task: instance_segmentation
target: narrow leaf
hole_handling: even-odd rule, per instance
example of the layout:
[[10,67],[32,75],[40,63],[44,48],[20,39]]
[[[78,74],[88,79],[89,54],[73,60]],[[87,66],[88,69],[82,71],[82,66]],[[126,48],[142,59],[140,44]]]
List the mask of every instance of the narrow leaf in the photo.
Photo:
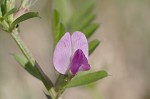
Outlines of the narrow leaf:
[[108,76],[107,72],[105,71],[96,71],[98,72],[89,73],[82,76],[77,77],[71,80],[67,86],[69,89],[69,87],[73,87],[85,85],[92,83],[101,79]]
[[19,10],[16,8],[14,8],[12,9],[3,16],[6,17],[12,14],[17,12]]
[[37,70],[39,74],[40,78],[41,79],[43,83],[46,87],[48,90],[53,90],[53,89],[52,86],[53,88],[53,83],[52,82],[48,77],[43,71],[41,68],[41,67],[37,62],[36,60],[35,62],[35,66],[34,66]]
[[63,24],[61,22],[58,27],[59,39],[60,40],[65,33],[65,28]]
[[89,43],[89,55],[91,55],[93,51],[97,48],[100,43],[100,41],[98,40],[94,40],[90,42]]
[[[78,9],[77,10],[75,14],[73,16],[70,22],[71,22],[71,26],[74,26],[84,19],[85,17],[86,15],[86,17],[90,15],[88,14],[91,14],[92,10],[93,11],[95,4],[94,2],[90,0],[86,0],[86,2],[82,1],[85,2],[83,4],[85,5],[80,5],[82,6]],[[79,6],[78,4],[77,6]]]
[[[92,13],[92,14],[89,15],[84,18],[83,20],[79,21],[78,20],[78,24],[76,24],[73,26],[75,30],[81,30],[87,26],[95,19],[96,15]],[[80,22],[80,23],[79,24],[79,22]]]
[[92,24],[91,24],[82,30],[81,30],[86,36],[88,38],[93,35],[94,32],[98,29],[99,25],[99,24],[94,23]]
[[30,64],[24,55],[18,54],[14,54],[14,56],[17,62],[25,69],[32,75],[37,78],[40,79],[40,77],[37,71],[37,69]]
[[7,5],[6,7],[7,0],[2,0],[1,3],[1,10],[3,16],[7,11]]
[[42,80],[42,81],[48,90],[49,90],[53,87],[53,83],[51,81],[43,71],[37,62],[35,60],[35,66],[32,66],[28,61],[24,55],[16,54],[14,54],[14,56],[18,63],[32,75],[37,78],[37,79]]
[[4,1],[5,0],[0,0],[0,7],[1,5]]
[[69,22],[67,21],[70,21],[70,19],[73,13],[72,9],[71,0],[54,0],[55,7],[59,13],[60,14],[62,23],[65,25]]
[[52,16],[52,29],[53,35],[55,38],[56,34],[57,36],[56,29],[59,23],[60,19],[59,18],[59,14],[57,10],[54,10]]
[[79,11],[80,9],[80,12],[78,16],[80,19],[84,17],[86,15],[87,15],[92,12],[95,6],[95,2],[92,1],[94,0],[86,0],[86,4],[84,0],[84,5],[80,6],[83,8],[81,9],[80,7]]
[[39,16],[38,12],[30,12],[26,13],[16,19],[11,25],[13,27],[18,24],[22,22],[31,18],[38,17],[39,17]]
[[59,23],[57,27],[56,31],[57,29],[56,33],[57,31],[57,34],[54,41],[54,47],[57,43],[65,33],[65,29],[63,24],[61,23]]
[[53,99],[49,96],[51,95],[49,95],[44,92],[44,93],[47,98],[48,99]]
[[64,34],[65,32],[65,28],[62,22],[61,21],[60,16],[57,10],[55,10],[53,11],[52,20],[52,30],[54,38],[54,48],[57,43],[61,38]]

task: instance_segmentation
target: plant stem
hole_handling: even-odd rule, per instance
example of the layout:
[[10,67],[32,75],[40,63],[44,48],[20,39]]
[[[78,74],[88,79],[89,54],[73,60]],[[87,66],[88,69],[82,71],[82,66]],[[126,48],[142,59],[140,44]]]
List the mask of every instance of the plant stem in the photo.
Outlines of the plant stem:
[[11,35],[12,37],[15,41],[19,47],[20,49],[27,59],[32,65],[33,67],[35,65],[35,61],[32,55],[28,49],[25,45],[23,41],[21,39],[18,34],[18,31],[16,30],[12,32]]
[[56,97],[56,93],[53,87],[53,84],[52,83],[47,77],[41,69],[40,67],[33,57],[28,48],[27,48],[22,40],[18,34],[18,30],[17,29],[15,30],[14,31],[10,33],[12,37],[15,41],[20,49],[27,59],[32,65],[32,66],[36,66],[37,69],[41,78],[41,80],[45,86],[49,93],[51,98],[53,99],[57,99],[54,97]]
[[56,99],[60,99],[62,94],[65,90],[67,86],[67,85],[71,80],[74,76],[75,75],[59,75],[58,79],[56,80],[55,87],[56,93],[57,91]]

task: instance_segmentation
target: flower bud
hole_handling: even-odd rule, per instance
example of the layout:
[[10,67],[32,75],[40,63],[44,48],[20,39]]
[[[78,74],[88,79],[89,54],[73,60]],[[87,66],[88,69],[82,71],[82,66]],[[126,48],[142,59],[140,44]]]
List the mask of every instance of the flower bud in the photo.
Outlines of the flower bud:
[[14,15],[14,19],[16,19],[27,12],[28,12],[31,5],[31,0],[23,0],[20,7],[18,12]]

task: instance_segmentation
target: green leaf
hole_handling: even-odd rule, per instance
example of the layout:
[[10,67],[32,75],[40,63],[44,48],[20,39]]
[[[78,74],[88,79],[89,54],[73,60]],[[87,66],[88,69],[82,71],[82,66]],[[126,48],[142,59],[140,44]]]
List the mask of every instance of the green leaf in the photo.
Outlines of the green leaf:
[[58,25],[60,21],[59,14],[57,10],[54,10],[52,16],[52,28],[53,36],[54,38],[57,34],[56,30]]
[[99,25],[99,24],[94,23],[92,24],[91,24],[82,30],[81,30],[86,36],[88,38],[93,35],[94,32],[98,29]]
[[12,27],[16,27],[14,26],[22,22],[31,18],[38,17],[39,17],[39,16],[38,12],[30,12],[26,13],[16,19],[11,25]]
[[63,24],[61,22],[58,26],[58,28],[59,38],[58,36],[59,40],[60,40],[65,33],[65,28]]
[[54,47],[57,43],[65,33],[65,29],[63,24],[61,23],[59,23],[56,30],[57,30],[57,34],[54,41]]
[[69,22],[71,17],[73,13],[72,9],[71,0],[54,0],[54,5],[56,9],[59,13],[61,17],[62,23],[65,25]]
[[93,51],[97,48],[100,43],[100,41],[98,40],[94,40],[90,42],[89,43],[89,55],[91,55]]
[[91,89],[89,90],[93,90],[97,87],[97,83],[93,82],[94,83],[91,83],[87,85],[86,84],[86,88]]
[[78,21],[78,23],[71,27],[74,27],[74,30],[81,30],[86,27],[95,19],[96,15],[92,13],[93,14],[91,14],[87,16],[82,20],[80,21]]
[[[82,6],[78,9],[77,10],[72,17],[70,23],[71,21],[71,28],[75,28],[72,26],[75,26],[79,24],[79,22],[81,22],[84,18],[85,20],[85,16],[88,17],[91,13],[93,10],[95,6],[95,3],[91,0],[86,0],[86,2],[82,1],[84,2],[83,5],[79,5]],[[79,6],[78,4],[77,6]]]
[[24,55],[18,54],[14,54],[14,56],[17,62],[32,75],[37,78],[37,79],[42,80],[42,81],[48,90],[49,90],[53,87],[53,83],[51,81],[43,71],[38,63],[35,61],[35,66],[31,65],[28,61]]
[[65,32],[65,28],[62,22],[61,21],[60,16],[57,10],[55,10],[53,11],[52,20],[52,30],[54,38],[54,48],[57,43],[61,38],[64,34]]
[[1,11],[3,16],[7,11],[7,5],[6,7],[7,3],[6,5],[7,1],[8,0],[2,0],[1,3]]
[[28,61],[24,55],[19,54],[15,54],[13,55],[18,63],[32,75],[37,78],[40,79],[40,75],[39,75],[37,70],[36,67],[31,65]]
[[4,1],[5,0],[0,0],[0,7],[1,5]]
[[92,83],[101,79],[108,76],[108,73],[105,71],[96,71],[98,72],[94,72],[86,74],[82,76],[76,77],[70,81],[68,85],[67,84],[68,89],[69,87],[73,87],[85,85]]
[[18,8],[14,8],[9,11],[10,12],[5,13],[4,17],[6,17],[12,14],[17,12],[18,10]]
[[[80,11],[80,13],[79,12],[77,18],[80,20],[81,19],[85,17],[85,15],[89,15],[93,10],[95,6],[95,2],[93,2],[93,0],[86,0],[86,2],[84,1],[84,5],[81,5],[81,8],[78,9]],[[81,9],[82,8],[82,9]]]

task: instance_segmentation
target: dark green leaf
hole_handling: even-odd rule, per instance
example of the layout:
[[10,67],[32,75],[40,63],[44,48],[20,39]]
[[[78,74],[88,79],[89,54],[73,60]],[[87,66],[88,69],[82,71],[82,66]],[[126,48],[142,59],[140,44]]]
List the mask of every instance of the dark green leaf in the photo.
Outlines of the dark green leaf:
[[53,83],[52,82],[48,77],[43,71],[41,68],[41,67],[35,60],[35,66],[34,66],[37,70],[42,81],[45,86],[46,86],[47,90],[55,90],[51,87],[53,87]]
[[7,11],[7,5],[6,7],[7,0],[2,0],[1,3],[1,7],[2,17]]
[[97,48],[100,43],[100,41],[98,40],[94,40],[90,42],[89,43],[89,55],[91,55],[93,51]]
[[53,99],[49,96],[51,95],[49,95],[44,92],[44,93],[47,98],[48,99]]
[[24,55],[16,54],[14,54],[14,56],[18,63],[32,75],[37,78],[37,79],[42,80],[42,81],[48,90],[51,90],[49,89],[53,90],[52,87],[53,87],[53,83],[51,81],[43,71],[38,63],[35,61],[35,66],[31,65],[28,61]]
[[9,11],[10,12],[5,13],[4,17],[6,17],[12,14],[17,12],[19,10],[16,8],[14,8]]
[[67,86],[69,89],[69,87],[73,87],[85,85],[92,83],[101,79],[108,76],[107,72],[105,71],[96,71],[98,72],[89,73],[82,76],[76,77],[75,78],[71,80]]
[[30,64],[24,55],[18,54],[14,54],[14,56],[17,62],[25,69],[32,75],[37,78],[40,79],[40,77],[38,73],[36,68]]
[[11,25],[13,27],[18,24],[22,22],[31,18],[38,17],[39,17],[39,16],[38,12],[30,12],[26,13],[16,19]]
[[82,30],[81,30],[86,36],[88,39],[91,35],[92,36],[93,33],[98,29],[99,25],[99,24],[98,24],[95,23],[91,24]]

